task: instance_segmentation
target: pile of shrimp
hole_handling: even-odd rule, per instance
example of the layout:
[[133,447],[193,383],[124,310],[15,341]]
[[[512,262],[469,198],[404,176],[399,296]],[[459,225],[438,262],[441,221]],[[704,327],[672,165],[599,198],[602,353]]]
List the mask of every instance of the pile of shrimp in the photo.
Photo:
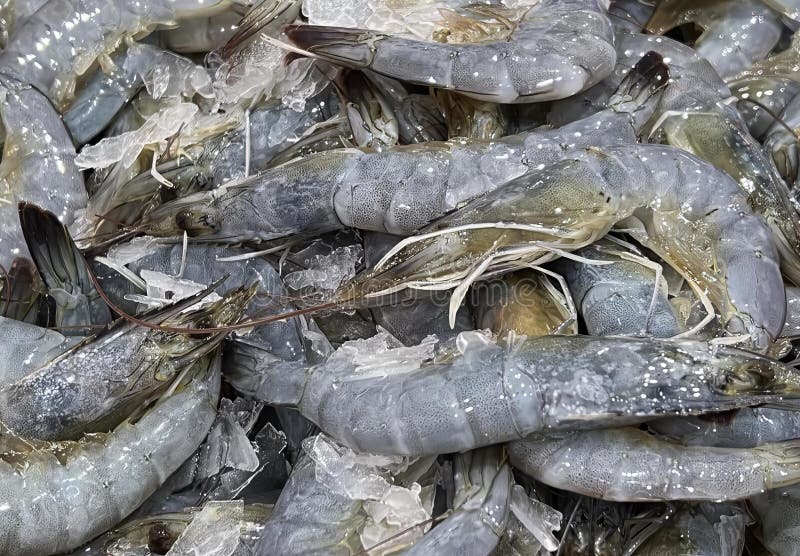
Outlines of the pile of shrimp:
[[94,0],[0,1],[0,555],[146,556],[427,555],[511,556],[752,555],[800,556],[800,31],[799,0]]

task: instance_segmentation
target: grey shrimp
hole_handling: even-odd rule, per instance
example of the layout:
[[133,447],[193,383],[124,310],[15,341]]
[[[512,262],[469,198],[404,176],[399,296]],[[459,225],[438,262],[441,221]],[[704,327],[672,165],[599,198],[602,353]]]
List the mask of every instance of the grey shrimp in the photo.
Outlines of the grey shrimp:
[[365,30],[303,25],[289,26],[286,33],[294,44],[314,55],[341,65],[368,69],[403,81],[452,90],[479,99],[502,103],[547,101],[571,96],[599,82],[611,72],[616,61],[612,26],[607,18],[607,3],[601,0],[544,0],[530,9],[514,27],[508,40],[475,44],[442,44],[377,33]]
[[[270,404],[293,406],[333,438],[358,452],[418,456],[462,451],[521,438],[540,431],[610,426],[641,422],[659,415],[701,414],[781,399],[781,394],[793,395],[798,382],[793,369],[763,357],[725,346],[711,346],[704,342],[558,336],[527,339],[509,349],[461,335],[462,353],[447,361],[423,366],[418,370],[372,376],[360,375],[348,354],[338,352],[324,364],[311,368],[298,364],[257,366],[249,362],[258,372],[227,378],[238,391]],[[264,356],[253,347],[250,354],[240,349],[237,356],[254,360]]]
[[715,501],[743,499],[772,489],[800,482],[800,441],[768,444],[755,448],[733,448],[689,447],[667,441],[635,428],[621,428],[573,432],[560,437],[529,439],[510,443],[507,448],[512,465],[524,473],[548,485],[606,500],[632,502],[683,500],[700,501]]
[[[541,264],[597,241],[618,223],[685,277],[703,303],[709,323],[715,313],[726,331],[759,350],[767,350],[784,326],[785,293],[776,251],[767,224],[751,210],[743,193],[729,175],[681,150],[661,145],[625,145],[573,153],[574,157],[535,173],[527,174],[475,200],[399,243],[374,267],[356,277],[339,292],[341,303],[378,298],[405,289],[456,289],[451,301],[451,321],[470,284],[485,276]],[[751,284],[758,283],[762,289],[756,295]]]
[[226,242],[263,241],[298,233],[329,231],[347,226],[402,235],[408,234],[467,201],[531,170],[541,169],[567,157],[569,152],[592,145],[624,144],[636,141],[636,131],[652,114],[651,109],[668,76],[668,70],[659,55],[647,55],[622,85],[609,109],[561,129],[525,133],[488,143],[450,142],[403,146],[375,153],[352,149],[332,150],[292,161],[245,180],[209,192],[192,195],[164,205],[145,218],[140,228],[153,235],[172,235],[186,232],[201,239]]
[[[0,388],[0,420],[12,433],[31,439],[54,440],[69,440],[79,438],[86,432],[105,432],[118,424],[147,400],[167,390],[199,357],[214,350],[225,335],[196,338],[184,334],[151,330],[128,322],[117,322],[115,326],[41,366],[34,371]],[[240,308],[250,300],[253,291],[239,290],[213,305],[181,315],[180,311],[196,303],[196,297],[178,303],[154,315],[144,316],[154,322],[177,325],[197,325],[203,322],[229,324],[239,318]]]
[[185,387],[160,401],[136,422],[126,421],[107,434],[88,436],[77,442],[48,444],[30,442],[7,433],[5,429],[0,434],[0,442],[7,448],[0,460],[0,484],[7,500],[14,500],[14,504],[0,513],[0,552],[22,556],[60,553],[76,548],[116,525],[132,512],[170,476],[197,448],[207,433],[215,417],[220,385],[219,359],[206,357],[195,364]]

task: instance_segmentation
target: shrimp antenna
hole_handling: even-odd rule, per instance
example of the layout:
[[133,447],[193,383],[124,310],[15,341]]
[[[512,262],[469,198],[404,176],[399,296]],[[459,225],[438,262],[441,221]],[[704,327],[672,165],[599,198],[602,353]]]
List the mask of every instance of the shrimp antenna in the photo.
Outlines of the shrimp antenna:
[[749,98],[740,98],[739,101],[742,102],[747,102],[752,104],[760,108],[766,112],[773,120],[783,127],[792,135],[796,137],[800,138],[800,135],[789,125],[786,122],[781,116],[777,114],[764,104],[756,100]]
[[581,498],[578,498],[572,511],[563,529],[563,531],[556,554],[556,556],[560,556],[566,541],[567,535],[577,512],[581,504],[582,500]]

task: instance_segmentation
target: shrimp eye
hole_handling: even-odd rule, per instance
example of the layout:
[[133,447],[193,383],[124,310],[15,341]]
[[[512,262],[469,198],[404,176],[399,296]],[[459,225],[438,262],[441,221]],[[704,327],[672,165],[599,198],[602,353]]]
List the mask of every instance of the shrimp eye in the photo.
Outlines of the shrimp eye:
[[158,554],[166,554],[177,539],[169,530],[165,524],[153,524],[148,531],[148,549]]
[[175,223],[179,229],[187,232],[191,235],[201,235],[213,231],[217,228],[218,222],[213,213],[202,210],[193,210],[187,209],[177,213],[175,217]]

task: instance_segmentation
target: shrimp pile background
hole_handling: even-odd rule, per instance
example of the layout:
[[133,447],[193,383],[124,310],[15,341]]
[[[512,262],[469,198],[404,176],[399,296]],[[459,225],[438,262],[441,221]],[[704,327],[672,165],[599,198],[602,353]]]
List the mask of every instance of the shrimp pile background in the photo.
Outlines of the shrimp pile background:
[[175,556],[407,555],[524,556],[800,556],[800,31],[800,0],[217,0],[0,0],[0,555]]

